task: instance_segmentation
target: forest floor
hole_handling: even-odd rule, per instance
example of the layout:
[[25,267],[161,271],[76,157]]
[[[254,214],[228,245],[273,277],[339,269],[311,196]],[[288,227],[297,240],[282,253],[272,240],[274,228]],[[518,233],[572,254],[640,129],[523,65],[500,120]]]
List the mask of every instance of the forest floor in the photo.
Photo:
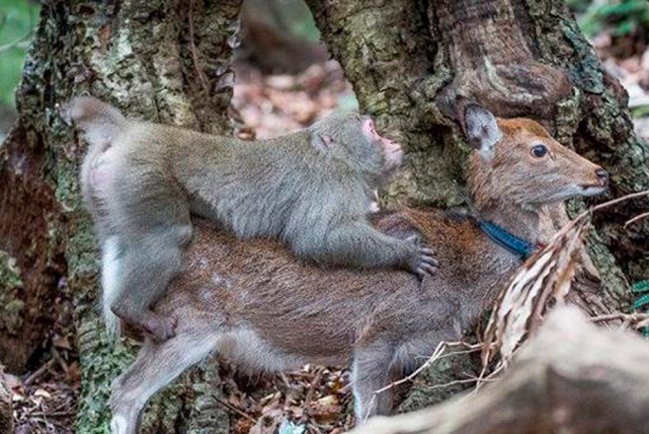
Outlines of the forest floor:
[[[237,434],[270,434],[278,431],[283,434],[318,433],[340,433],[346,431],[352,424],[352,400],[347,371],[308,366],[297,372],[260,378],[254,388],[244,387],[232,376],[225,377],[227,400],[224,404],[233,414],[233,432]],[[234,118],[240,123],[237,134],[243,137],[271,137],[309,125],[315,120],[338,108],[352,109],[357,105],[351,86],[345,80],[338,64],[334,60],[322,65],[315,65],[298,75],[263,75],[252,67],[238,71],[232,106]],[[21,377],[8,375],[8,382],[14,394],[13,401],[18,433],[72,433],[80,382],[79,367],[73,347],[74,331],[70,330],[68,336],[58,336],[32,371]],[[620,51],[607,34],[592,39],[607,71],[620,80],[629,92],[631,108],[638,117],[635,121],[636,130],[645,140],[649,139],[649,49],[627,49]]]

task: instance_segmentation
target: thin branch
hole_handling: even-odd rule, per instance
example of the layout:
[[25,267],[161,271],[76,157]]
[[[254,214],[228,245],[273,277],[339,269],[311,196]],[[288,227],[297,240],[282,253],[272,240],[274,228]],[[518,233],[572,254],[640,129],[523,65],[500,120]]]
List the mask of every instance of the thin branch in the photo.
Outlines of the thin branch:
[[649,217],[649,212],[645,212],[628,220],[624,225],[624,228],[626,228],[633,223],[644,218]]
[[443,341],[438,344],[433,353],[427,360],[427,361],[409,375],[389,384],[382,388],[375,391],[373,395],[375,396],[385,391],[398,386],[406,382],[411,381],[420,373],[434,362],[441,358],[445,350],[450,346],[456,345],[460,345],[462,342],[456,342],[450,343]]
[[33,383],[53,367],[56,362],[55,358],[51,358],[34,372],[24,381],[24,385],[27,386],[31,385]]
[[[602,209],[628,200],[644,196],[649,196],[649,190],[643,190],[645,191],[636,192],[625,195],[618,198],[613,199],[609,201],[601,203],[591,207],[586,211],[581,214],[586,214],[591,213],[594,211]],[[580,218],[579,216],[576,218]]]
[[636,323],[636,325],[648,320],[649,320],[649,313],[628,313],[616,312],[614,313],[595,316],[590,318],[591,321],[597,323],[615,321],[621,320],[625,322]]
[[446,383],[427,386],[424,389],[428,391],[433,390],[440,388],[448,387],[461,384],[475,383],[482,382],[487,382],[494,381],[494,379],[485,378],[481,379],[477,377],[473,377],[471,378],[454,380]]
[[234,405],[233,405],[226,401],[220,398],[216,397],[215,400],[222,405],[228,409],[253,422],[255,424],[257,424],[257,420]]

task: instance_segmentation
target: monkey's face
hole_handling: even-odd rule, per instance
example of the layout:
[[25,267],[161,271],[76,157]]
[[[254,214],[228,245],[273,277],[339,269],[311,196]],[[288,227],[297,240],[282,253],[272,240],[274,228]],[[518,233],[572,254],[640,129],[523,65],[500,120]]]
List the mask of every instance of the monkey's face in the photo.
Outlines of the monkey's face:
[[403,155],[400,145],[379,135],[376,130],[373,120],[368,116],[355,116],[348,118],[341,130],[342,145],[345,149],[346,157],[349,162],[357,168],[371,176],[381,179],[389,175],[400,166]]
[[348,165],[374,182],[379,182],[400,166],[403,154],[400,146],[396,143],[380,136],[376,131],[373,120],[368,116],[362,116],[358,114],[344,114],[340,115],[333,115],[318,122],[312,128],[317,139],[314,146],[344,164]]

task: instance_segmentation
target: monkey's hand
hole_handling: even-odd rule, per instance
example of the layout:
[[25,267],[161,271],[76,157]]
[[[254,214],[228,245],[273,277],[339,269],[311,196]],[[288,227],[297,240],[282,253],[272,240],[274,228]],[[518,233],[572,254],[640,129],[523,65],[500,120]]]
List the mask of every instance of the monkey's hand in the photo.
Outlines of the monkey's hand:
[[405,239],[412,244],[412,248],[411,253],[406,263],[406,267],[409,271],[418,276],[420,280],[423,279],[426,274],[433,275],[437,270],[439,264],[437,260],[434,256],[435,252],[430,248],[421,245],[421,237],[418,235],[412,235]]

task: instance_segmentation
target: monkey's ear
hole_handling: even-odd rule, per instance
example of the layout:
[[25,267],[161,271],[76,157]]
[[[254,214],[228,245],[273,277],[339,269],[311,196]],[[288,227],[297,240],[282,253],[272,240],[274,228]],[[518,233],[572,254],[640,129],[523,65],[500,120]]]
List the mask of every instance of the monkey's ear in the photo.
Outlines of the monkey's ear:
[[317,132],[313,132],[311,136],[311,143],[315,148],[321,152],[325,153],[329,152],[330,147],[334,140],[327,134]]
[[488,110],[476,104],[467,104],[464,108],[463,125],[466,136],[472,145],[477,148],[485,159],[491,159],[493,155],[493,147],[502,137],[502,133],[497,123],[495,116]]

